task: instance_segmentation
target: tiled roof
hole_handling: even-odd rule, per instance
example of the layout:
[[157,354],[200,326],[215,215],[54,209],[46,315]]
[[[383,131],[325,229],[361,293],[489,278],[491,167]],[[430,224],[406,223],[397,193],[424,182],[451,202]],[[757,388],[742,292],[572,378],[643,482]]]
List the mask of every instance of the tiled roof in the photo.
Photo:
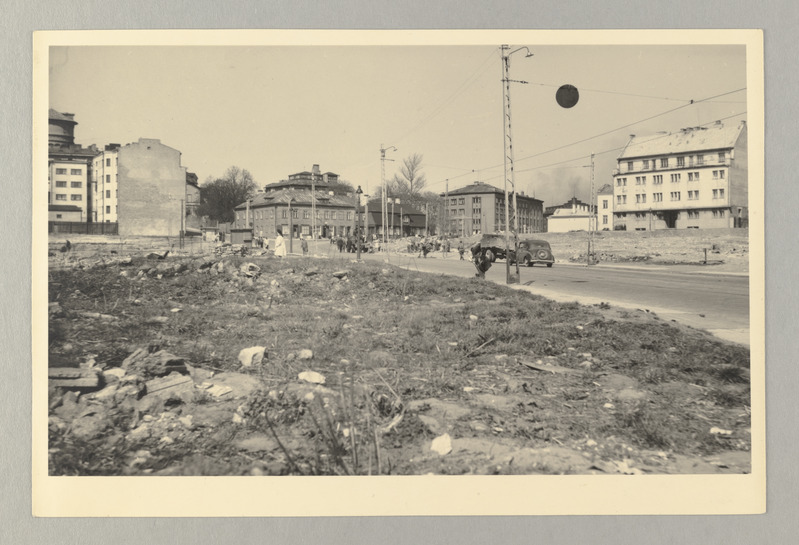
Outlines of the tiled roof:
[[[279,204],[283,205],[288,203],[289,199],[293,199],[292,204],[310,206],[312,202],[311,190],[287,189],[279,190],[256,194],[251,201],[250,208],[267,206],[275,204]],[[316,206],[330,206],[350,208],[354,208],[355,197],[350,197],[339,195],[330,195],[326,192],[316,191]],[[235,207],[236,211],[246,209],[246,201]]]
[[686,153],[706,150],[710,151],[733,148],[740,134],[745,128],[745,122],[735,126],[713,125],[715,126],[684,129],[674,133],[632,137],[628,144],[619,156],[618,160],[640,157]]
[[613,194],[613,189],[612,185],[608,184],[605,184],[599,189],[597,193],[598,195]]
[[[455,196],[479,194],[499,194],[504,196],[504,190],[483,182],[473,182],[475,183],[457,189],[451,190],[447,193],[450,197]],[[516,198],[525,198],[543,202],[539,199],[518,193]],[[441,193],[440,196],[445,196],[445,193]]]

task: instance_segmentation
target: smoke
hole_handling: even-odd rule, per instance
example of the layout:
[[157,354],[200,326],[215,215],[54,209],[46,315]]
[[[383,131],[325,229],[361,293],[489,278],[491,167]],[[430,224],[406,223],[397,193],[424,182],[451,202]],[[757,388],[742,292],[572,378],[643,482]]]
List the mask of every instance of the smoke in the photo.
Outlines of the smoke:
[[561,168],[543,171],[533,172],[521,183],[519,188],[527,194],[543,201],[545,207],[563,204],[575,196],[580,200],[586,203],[590,201],[590,169],[578,167]]

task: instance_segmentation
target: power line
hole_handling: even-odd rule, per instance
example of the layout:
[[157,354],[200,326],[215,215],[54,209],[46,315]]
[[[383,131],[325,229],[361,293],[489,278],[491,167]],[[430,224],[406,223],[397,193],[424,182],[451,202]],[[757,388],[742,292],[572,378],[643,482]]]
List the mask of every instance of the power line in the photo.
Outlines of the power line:
[[[690,103],[691,99],[664,97],[630,93],[625,93],[625,92],[585,88],[581,87],[580,92],[592,92],[634,97],[683,102]],[[532,82],[528,82],[533,85],[556,88],[560,87],[560,85]],[[745,101],[714,101],[714,102],[737,103],[745,103]],[[741,88],[740,90],[745,90],[745,88]]]
[[[557,151],[607,135],[622,129],[654,119],[674,112],[692,105],[710,101],[717,98],[739,92],[746,89],[746,87],[697,100],[691,100],[690,102],[651,116],[615,128],[583,139],[541,152],[524,157],[516,160],[517,163],[521,161],[540,156]],[[488,170],[502,166],[502,164],[487,167],[479,170]],[[463,174],[458,176],[449,177],[449,181],[466,175],[467,174]],[[440,180],[429,185],[434,186],[443,182],[445,180]],[[500,176],[495,176],[487,179],[493,179]]]

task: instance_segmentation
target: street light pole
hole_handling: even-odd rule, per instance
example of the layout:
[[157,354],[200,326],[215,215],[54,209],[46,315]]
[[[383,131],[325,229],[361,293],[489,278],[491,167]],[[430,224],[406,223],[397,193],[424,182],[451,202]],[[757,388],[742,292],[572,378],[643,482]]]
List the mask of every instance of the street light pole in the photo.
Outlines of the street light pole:
[[397,147],[391,146],[385,149],[381,143],[380,151],[381,157],[381,217],[383,245],[386,246],[387,240],[387,216],[388,212],[386,190],[385,167],[385,160],[392,161],[394,159],[386,159],[386,151],[397,151]]
[[[509,52],[510,46],[502,44],[501,52],[503,75],[502,79],[503,87],[503,105],[504,183],[505,205],[505,250],[506,272],[506,284],[519,283],[519,265],[517,259],[515,265],[515,276],[511,276],[509,259],[510,247],[510,207],[508,185],[510,184],[513,194],[513,233],[514,241],[513,246],[515,255],[518,249],[517,202],[515,184],[513,145],[511,115],[510,82],[525,84],[529,82],[518,80],[510,80],[509,75],[509,60],[511,55],[523,49],[527,51],[526,57],[534,56],[527,47],[521,47]],[[510,167],[510,178],[507,176]]]
[[360,212],[361,202],[361,196],[363,192],[359,185],[356,191],[357,198],[356,205],[357,226],[356,231],[356,258],[359,262],[361,258],[361,216]]
[[289,197],[288,204],[289,227],[289,231],[288,235],[289,239],[289,254],[293,253],[293,220],[291,206],[293,199],[292,197]]

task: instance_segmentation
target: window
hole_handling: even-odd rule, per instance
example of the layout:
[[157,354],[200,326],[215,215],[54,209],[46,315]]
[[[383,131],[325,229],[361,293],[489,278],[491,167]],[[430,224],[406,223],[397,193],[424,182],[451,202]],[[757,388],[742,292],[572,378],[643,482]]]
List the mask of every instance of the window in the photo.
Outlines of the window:
[[473,197],[472,201],[474,205],[475,204],[480,204],[481,202],[481,197]]
[[684,167],[685,165],[685,157],[677,157],[677,167]]
[[720,170],[719,173],[719,178],[721,179],[725,179],[725,172],[724,170]]
[[65,181],[56,181],[56,187],[61,188],[63,188],[67,187],[67,182]]
[[298,211],[295,207],[293,210],[292,208],[291,214],[293,219],[297,219],[298,217]]
[[82,188],[82,182],[78,181],[72,181],[69,185],[73,188]]
[[694,172],[694,179],[695,181],[699,181],[700,177],[700,173],[698,172]]
[[106,175],[106,183],[110,184],[110,175]]
[[696,164],[699,165],[703,165],[704,163],[704,156],[702,155],[697,155],[696,158]]
[[688,213],[688,218],[691,219],[697,219],[699,216],[699,212],[697,211],[693,211],[689,210]]
[[721,209],[723,210],[719,210],[719,217],[723,218],[724,216],[725,218],[725,210]]
[[56,200],[65,201],[67,200],[66,195],[67,194],[56,194],[55,197]]
[[82,169],[71,169],[70,174],[73,175],[82,175]]
[[78,194],[72,194],[71,196],[71,200],[74,201],[81,201],[82,199],[82,195]]
[[718,170],[714,170],[713,172],[712,170],[712,177],[714,180],[719,178],[719,172]]
[[649,169],[649,165],[650,161],[648,160],[643,160],[643,169]]
[[636,185],[641,185],[642,183],[641,178],[642,177],[638,176],[636,178]]
[[628,161],[627,164],[627,171],[632,171],[633,169],[633,161]]
[[608,207],[608,199],[603,199],[603,209],[607,209]]
[[106,166],[110,167],[111,165],[111,163],[110,158],[106,158]]
[[694,180],[693,176],[693,172],[689,172],[688,175],[688,181],[692,181]]
[[636,203],[646,203],[646,194],[637,194],[636,197]]
[[56,219],[62,219],[62,214],[56,214]]
[[726,158],[726,152],[722,152],[724,151],[718,153],[718,161],[721,162],[725,162]]
[[663,198],[663,194],[661,193],[653,193],[653,202],[662,202]]
[[111,210],[110,212],[110,206],[106,206],[105,209],[106,207],[106,213],[109,214],[110,214]]
[[106,198],[110,198],[111,197],[110,190],[106,190],[105,195]]
[[653,177],[653,184],[662,184],[663,180],[663,176],[661,175],[656,175],[654,176]]
[[627,199],[627,195],[622,195],[622,204],[626,204]]
[[303,210],[303,218],[306,219],[310,219],[310,210]]
[[463,205],[465,203],[465,199],[464,198],[460,198],[459,197],[458,202],[459,205]]
[[[288,216],[287,210],[283,209],[282,211],[281,209],[281,217],[282,219],[286,219]],[[327,217],[328,213],[326,211],[325,215],[325,219],[327,219]]]
[[603,215],[603,222],[602,220],[603,225],[607,225],[608,223],[608,217],[607,215]]
[[724,195],[725,191],[722,187],[722,189],[719,189],[719,198],[724,198]]
[[347,213],[347,220],[352,220],[353,218],[353,212],[349,211]]
[[660,162],[661,168],[667,168],[668,166],[668,158],[661,158]]
[[66,175],[67,173],[67,169],[65,168],[57,168],[56,170],[56,174],[59,175]]
[[680,182],[681,174],[677,173],[675,174],[671,174],[671,181],[672,183],[676,183]]
[[456,198],[452,198],[451,201],[451,205],[457,205],[457,200]]
[[688,191],[688,200],[697,200],[699,195],[699,191]]
[[678,191],[676,192],[671,192],[670,197],[671,197],[671,201],[680,201],[680,192]]
[[621,197],[622,197],[621,195],[617,195],[617,204],[621,204]]

